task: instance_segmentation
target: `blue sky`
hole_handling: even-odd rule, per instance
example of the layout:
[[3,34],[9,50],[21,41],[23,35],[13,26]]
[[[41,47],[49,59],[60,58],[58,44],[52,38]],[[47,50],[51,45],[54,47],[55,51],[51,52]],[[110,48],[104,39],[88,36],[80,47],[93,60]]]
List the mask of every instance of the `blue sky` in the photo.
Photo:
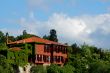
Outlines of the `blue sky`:
[[27,32],[35,34],[42,37],[43,35],[48,34],[49,30],[51,29],[55,29],[57,30],[58,38],[60,39],[59,41],[64,43],[65,42],[71,44],[75,42],[82,44],[85,42],[91,45],[94,45],[100,47],[106,48],[110,48],[110,44],[109,46],[110,41],[109,37],[110,37],[110,0],[0,0],[0,30],[2,30],[4,32],[9,32],[11,36],[12,35],[16,36],[23,33],[22,32],[23,30],[27,30]]

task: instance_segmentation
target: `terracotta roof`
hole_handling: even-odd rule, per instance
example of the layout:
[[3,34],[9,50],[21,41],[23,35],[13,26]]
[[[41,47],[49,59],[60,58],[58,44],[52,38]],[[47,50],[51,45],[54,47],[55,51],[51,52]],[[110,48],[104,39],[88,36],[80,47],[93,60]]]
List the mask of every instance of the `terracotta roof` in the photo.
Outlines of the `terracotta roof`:
[[22,49],[18,47],[12,47],[14,48],[10,48],[9,50],[14,51],[20,51]]
[[[42,38],[36,37],[32,37],[28,38],[25,39],[21,40],[20,40],[13,42],[7,43],[10,44],[15,44],[26,43],[30,43],[35,42],[48,44],[54,44],[63,45],[65,44],[63,44],[56,42],[48,40]],[[65,46],[66,46],[67,45],[65,45]]]

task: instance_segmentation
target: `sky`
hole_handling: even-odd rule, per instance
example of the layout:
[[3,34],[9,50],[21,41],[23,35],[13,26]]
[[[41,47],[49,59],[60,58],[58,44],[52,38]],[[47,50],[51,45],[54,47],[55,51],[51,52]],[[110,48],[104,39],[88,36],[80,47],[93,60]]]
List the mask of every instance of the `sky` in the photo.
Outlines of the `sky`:
[[57,31],[57,35],[59,40],[59,42],[71,44],[75,43],[82,44],[85,42],[86,43],[90,45],[95,45],[93,46],[101,47],[105,49],[110,49],[110,38],[109,40],[110,34],[110,0],[0,0],[0,30],[4,32],[4,33],[9,32],[10,35],[16,36],[22,34],[22,31],[25,30],[29,33],[34,34],[35,34],[41,37],[45,35],[45,34],[48,35],[50,30],[50,29],[54,29]]

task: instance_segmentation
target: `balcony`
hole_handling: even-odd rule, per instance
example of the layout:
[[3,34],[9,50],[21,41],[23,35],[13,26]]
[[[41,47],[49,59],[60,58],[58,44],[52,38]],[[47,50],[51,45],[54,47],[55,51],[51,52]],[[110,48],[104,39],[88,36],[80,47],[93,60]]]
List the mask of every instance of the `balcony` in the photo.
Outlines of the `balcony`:
[[53,52],[65,54],[67,54],[67,48],[63,46],[59,45],[53,45]]
[[38,54],[36,56],[35,63],[50,63],[50,56],[46,55],[42,55]]

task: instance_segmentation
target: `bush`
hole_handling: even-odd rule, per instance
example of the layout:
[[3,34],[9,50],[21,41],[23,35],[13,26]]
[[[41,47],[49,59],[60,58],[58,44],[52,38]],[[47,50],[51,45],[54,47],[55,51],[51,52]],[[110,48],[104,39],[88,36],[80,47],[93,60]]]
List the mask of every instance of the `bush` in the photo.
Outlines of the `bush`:
[[47,67],[47,73],[62,73],[62,69],[57,65],[53,64]]
[[1,55],[0,56],[0,73],[14,73],[13,67],[9,64],[8,64],[5,56]]
[[47,73],[45,68],[41,65],[36,65],[38,66],[33,66],[31,69],[31,73]]

